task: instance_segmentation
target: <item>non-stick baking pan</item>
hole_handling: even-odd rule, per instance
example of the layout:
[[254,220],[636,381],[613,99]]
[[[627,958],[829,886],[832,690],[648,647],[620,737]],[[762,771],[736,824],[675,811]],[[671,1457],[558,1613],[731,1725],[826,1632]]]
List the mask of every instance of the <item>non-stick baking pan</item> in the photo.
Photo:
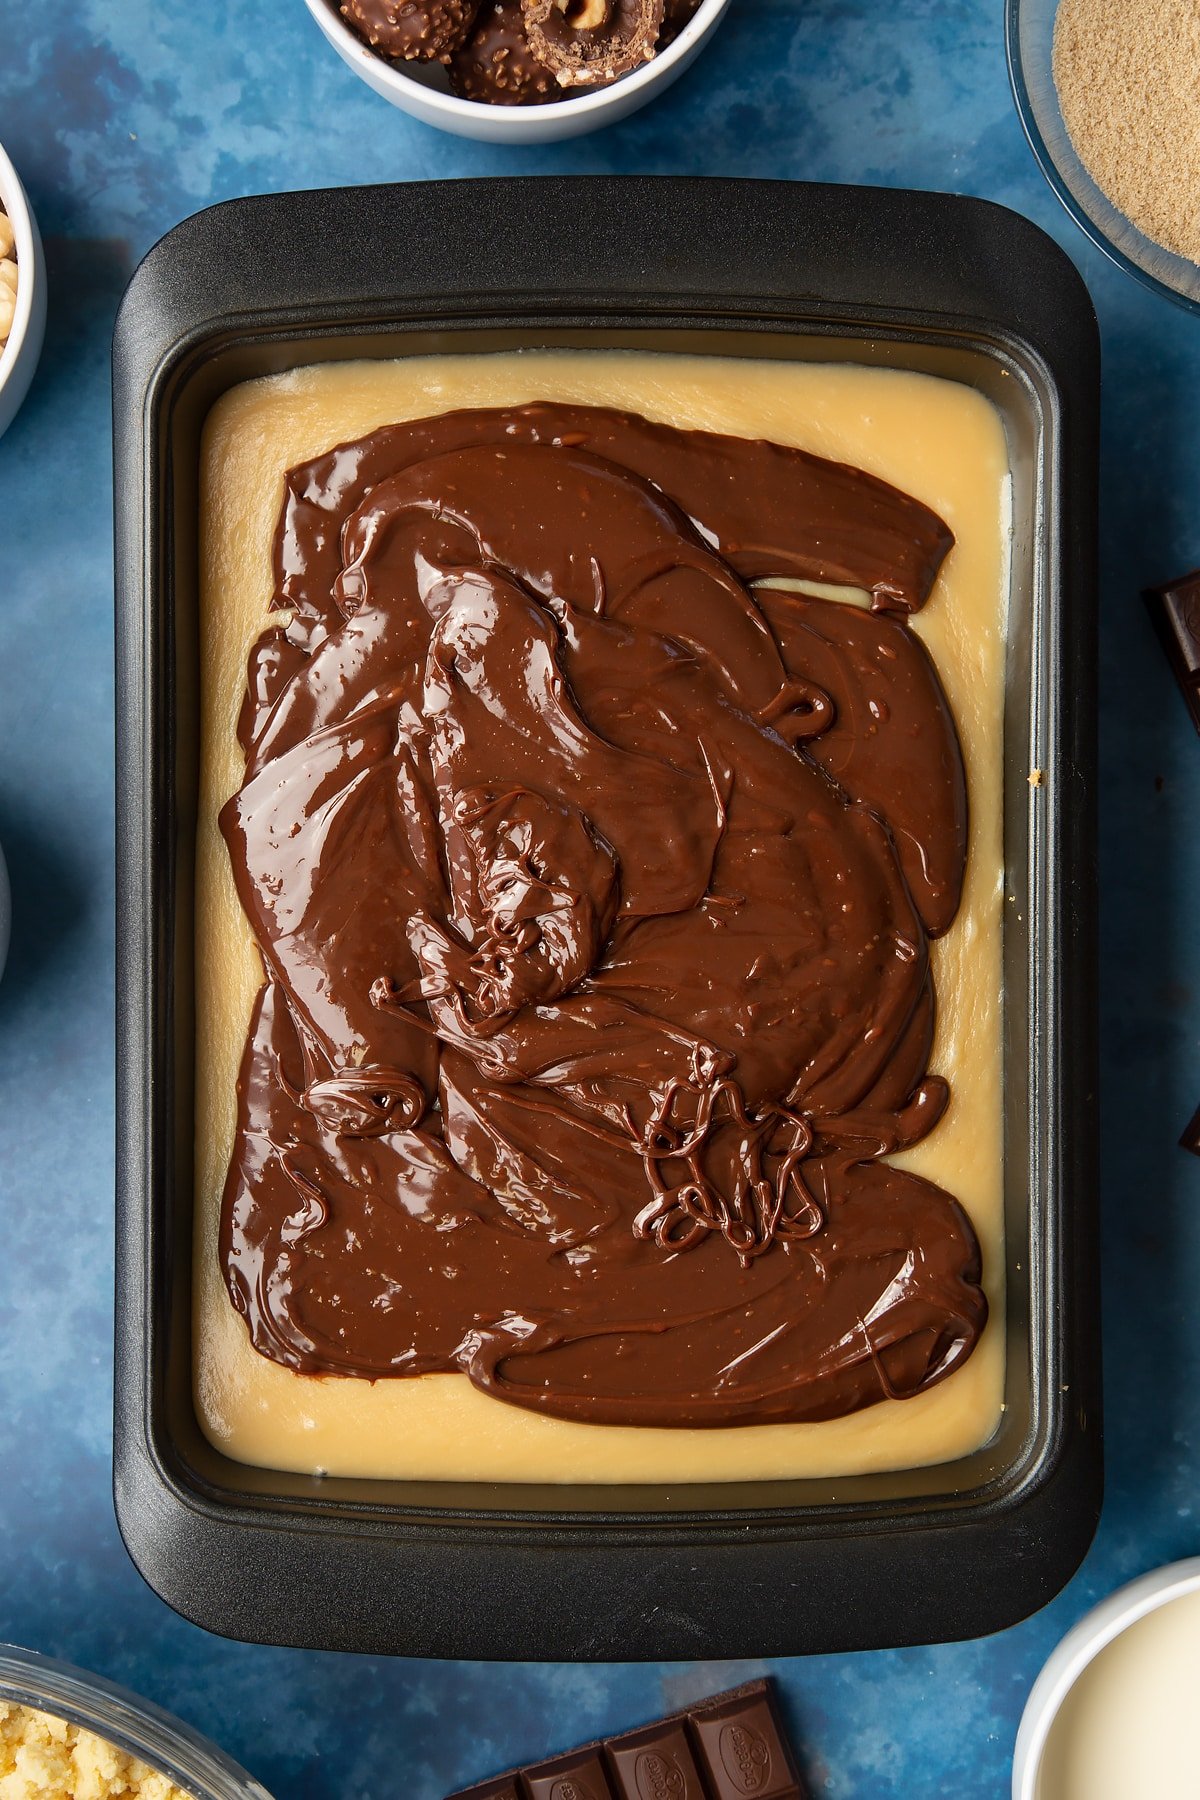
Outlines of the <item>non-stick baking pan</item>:
[[[978,200],[903,191],[678,179],[544,179],[389,186],[236,200],[185,221],[154,248],[134,276],[117,321],[114,357],[118,723],[118,1098],[115,1496],[124,1540],[149,1583],[181,1613],[217,1632],[275,1643],[466,1658],[612,1659],[773,1656],[978,1635],[1011,1624],[1049,1599],[1079,1563],[1095,1528],[1101,1485],[1094,1052],[1094,621],[1098,350],[1093,308],[1073,266],[1048,238],[1018,215]],[[339,358],[563,345],[850,362],[930,372],[976,386],[1002,412],[1011,450],[1013,526],[1006,696],[1004,1050],[1008,1281],[1006,1411],[995,1439],[965,1460],[901,1474],[669,1489],[359,1481],[278,1474],[229,1462],[202,1437],[191,1402],[192,1052],[192,881],[197,779],[197,491],[199,430],[216,397],[244,378]]]

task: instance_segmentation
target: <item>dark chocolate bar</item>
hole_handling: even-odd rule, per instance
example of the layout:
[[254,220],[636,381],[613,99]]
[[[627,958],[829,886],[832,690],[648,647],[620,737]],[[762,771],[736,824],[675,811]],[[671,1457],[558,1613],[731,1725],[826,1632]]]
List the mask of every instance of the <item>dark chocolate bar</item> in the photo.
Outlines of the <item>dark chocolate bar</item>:
[[448,1796],[446,1800],[806,1800],[806,1791],[786,1737],[770,1683],[761,1679],[727,1691],[650,1724],[507,1773]]
[[1200,733],[1200,570],[1195,570],[1161,587],[1144,590],[1144,596],[1196,729]]
[[[1144,590],[1144,596],[1196,729],[1200,733],[1200,568],[1160,587]],[[1179,1140],[1182,1147],[1200,1157],[1200,1110],[1199,1106]]]

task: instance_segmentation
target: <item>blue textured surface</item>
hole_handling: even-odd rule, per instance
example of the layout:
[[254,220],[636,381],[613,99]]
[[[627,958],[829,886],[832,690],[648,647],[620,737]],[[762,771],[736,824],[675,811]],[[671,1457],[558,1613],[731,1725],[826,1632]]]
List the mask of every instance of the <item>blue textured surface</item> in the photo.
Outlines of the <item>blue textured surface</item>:
[[228,195],[348,182],[526,172],[688,172],[956,188],[1022,209],[1061,240],[1085,274],[1100,313],[1106,355],[1101,569],[1103,1178],[1108,1496],[1098,1540],[1080,1575],[1041,1616],[996,1638],[966,1645],[775,1663],[817,1794],[838,1800],[1005,1795],[1016,1723],[1031,1681],[1051,1645],[1098,1596],[1149,1566],[1200,1551],[1200,1353],[1192,1320],[1200,1276],[1200,1166],[1174,1143],[1200,1092],[1200,749],[1137,599],[1138,588],[1200,563],[1200,322],[1121,277],[1060,213],[1022,140],[1005,81],[1000,0],[736,0],[719,39],[665,99],[621,126],[556,149],[498,151],[448,138],[407,120],[361,86],[324,45],[299,1],[88,0],[60,9],[0,0],[0,136],[27,184],[47,242],[51,290],[46,352],[25,408],[0,445],[0,828],[14,887],[14,944],[0,1004],[0,1636],[93,1667],[153,1697],[216,1737],[284,1800],[435,1800],[453,1785],[747,1676],[751,1666],[525,1667],[389,1662],[230,1645],[181,1622],[141,1584],[118,1540],[110,1500],[113,921],[109,335],[118,295],[136,259],[181,216]]

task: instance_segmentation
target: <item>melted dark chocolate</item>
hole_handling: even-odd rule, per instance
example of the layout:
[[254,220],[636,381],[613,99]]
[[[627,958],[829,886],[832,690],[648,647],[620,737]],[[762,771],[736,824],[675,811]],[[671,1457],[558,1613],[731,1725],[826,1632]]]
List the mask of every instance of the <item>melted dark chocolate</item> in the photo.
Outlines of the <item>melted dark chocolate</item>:
[[[540,405],[391,426],[290,472],[275,550],[279,618],[255,645],[240,730],[247,775],[221,820],[266,971],[241,1070],[237,1135],[223,1206],[221,1254],[231,1294],[260,1352],[296,1369],[373,1377],[462,1369],[485,1391],[533,1409],[596,1421],[693,1426],[826,1417],[929,1387],[968,1357],[986,1318],[977,1241],[952,1197],[881,1159],[932,1129],[949,1096],[928,1065],[935,1012],[927,941],[955,918],[966,855],[966,795],[957,735],[934,668],[905,619],[926,598],[951,536],[928,509],[863,473],[777,446],[661,427],[608,410]],[[746,585],[776,575],[870,589],[874,609]]]

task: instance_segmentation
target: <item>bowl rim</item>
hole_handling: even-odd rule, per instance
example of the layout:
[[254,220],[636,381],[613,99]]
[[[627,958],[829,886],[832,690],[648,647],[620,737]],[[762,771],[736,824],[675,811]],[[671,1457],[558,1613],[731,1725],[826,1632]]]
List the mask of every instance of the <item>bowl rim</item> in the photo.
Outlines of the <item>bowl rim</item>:
[[[415,88],[423,101],[447,118],[475,121],[483,116],[498,123],[507,119],[526,128],[535,119],[551,124],[559,121],[585,119],[604,112],[621,100],[651,87],[684,60],[727,10],[731,0],[700,0],[697,10],[667,48],[635,70],[604,87],[579,96],[534,106],[503,107],[488,102],[468,100],[418,81],[401,66],[375,53],[344,21],[332,0],[303,0],[312,18],[360,79],[369,80],[366,70],[371,69],[370,85],[382,83],[392,104],[402,104]],[[498,136],[508,135],[501,126]]]
[[1054,1648],[1034,1682],[1021,1717],[1014,1749],[1012,1800],[1036,1800],[1047,1742],[1063,1705],[1084,1672],[1107,1647],[1133,1625],[1173,1601],[1200,1590],[1200,1555],[1158,1567],[1115,1590],[1089,1610]]
[[157,1704],[91,1671],[0,1640],[0,1699],[50,1714],[90,1731],[149,1765],[186,1790],[191,1800],[272,1800],[266,1789],[214,1742]]
[[40,243],[31,206],[13,163],[0,143],[0,202],[13,224],[18,273],[14,318],[8,337],[0,351],[0,391],[16,366],[28,334],[34,306],[34,288],[37,282]]
[[[1134,261],[1108,236],[1100,222],[1091,215],[1071,189],[1042,132],[1034,99],[1027,82],[1020,37],[1020,19],[1024,0],[1005,0],[1004,27],[1006,61],[1016,112],[1029,147],[1055,197],[1088,239],[1117,267],[1147,289],[1166,298],[1190,312],[1200,312],[1200,300],[1176,288]],[[1131,227],[1149,243],[1154,243],[1130,220]],[[1120,210],[1109,200],[1114,212]]]

